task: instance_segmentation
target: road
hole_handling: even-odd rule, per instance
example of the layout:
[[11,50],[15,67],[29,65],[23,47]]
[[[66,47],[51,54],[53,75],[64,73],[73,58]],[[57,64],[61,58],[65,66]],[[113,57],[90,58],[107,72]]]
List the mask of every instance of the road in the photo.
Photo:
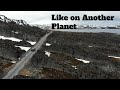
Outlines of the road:
[[[47,38],[53,31],[50,32],[45,35],[32,47],[31,48],[30,50],[26,52],[24,56],[23,56],[19,62],[17,62],[15,66],[1,79],[13,79],[13,77],[19,73],[19,72],[26,64],[33,56],[37,51],[39,49],[40,49],[43,44],[46,40]],[[31,51],[31,49],[35,49],[35,51]]]

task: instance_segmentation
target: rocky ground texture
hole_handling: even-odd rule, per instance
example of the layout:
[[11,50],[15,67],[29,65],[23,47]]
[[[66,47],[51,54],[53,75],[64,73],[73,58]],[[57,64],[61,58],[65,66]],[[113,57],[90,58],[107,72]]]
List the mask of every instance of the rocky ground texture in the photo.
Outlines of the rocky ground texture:
[[[3,15],[0,15],[0,78],[1,78],[16,64],[19,60],[19,59],[26,51],[21,49],[20,47],[15,47],[17,46],[30,47],[34,46],[32,45],[28,42],[27,41],[37,42],[39,39],[47,33],[47,31],[34,26],[31,26],[24,21],[25,20],[20,20],[10,19]],[[21,40],[19,41],[15,41],[7,39],[4,38],[11,38],[15,40]]]
[[[36,79],[119,79],[120,77],[120,59],[118,58],[111,58],[107,56],[115,56],[119,57],[120,55],[120,35],[109,33],[79,33],[61,32],[52,32],[54,33],[50,35],[47,40],[42,47],[32,58],[30,62],[26,65],[24,69],[28,70],[30,74],[25,74],[27,73],[21,74],[19,74],[24,76],[26,75],[30,77],[34,77]],[[46,43],[52,44],[46,47]],[[49,54],[44,54],[47,52]],[[86,62],[83,61],[82,60],[86,60]],[[81,62],[80,60],[79,60],[77,59],[81,59]]]

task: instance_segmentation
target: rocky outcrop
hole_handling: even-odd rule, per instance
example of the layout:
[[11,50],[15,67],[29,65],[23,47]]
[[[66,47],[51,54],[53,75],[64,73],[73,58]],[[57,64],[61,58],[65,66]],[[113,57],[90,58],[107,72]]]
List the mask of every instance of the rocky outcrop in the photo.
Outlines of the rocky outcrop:
[[27,22],[23,21],[25,20],[20,20],[10,19],[3,15],[0,15],[0,21],[8,23],[14,23],[20,25],[28,25]]
[[32,41],[36,41],[42,37],[42,36],[46,34],[47,31],[39,28],[36,26],[32,26],[28,24],[23,20],[20,20],[10,19],[3,15],[0,15],[0,35],[7,37],[14,37],[19,39]]

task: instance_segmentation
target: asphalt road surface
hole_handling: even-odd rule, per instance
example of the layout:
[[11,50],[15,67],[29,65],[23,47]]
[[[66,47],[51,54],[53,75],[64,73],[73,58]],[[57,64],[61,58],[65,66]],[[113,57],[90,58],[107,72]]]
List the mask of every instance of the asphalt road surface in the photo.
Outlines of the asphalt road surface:
[[[54,31],[52,31],[48,33],[44,36],[32,47],[31,48],[30,50],[26,52],[19,62],[17,63],[16,64],[3,78],[1,79],[13,79],[13,77],[19,73],[19,72],[26,64],[33,56],[37,51],[37,50],[41,48],[42,44],[46,41],[47,37]],[[33,49],[36,51],[31,51]]]

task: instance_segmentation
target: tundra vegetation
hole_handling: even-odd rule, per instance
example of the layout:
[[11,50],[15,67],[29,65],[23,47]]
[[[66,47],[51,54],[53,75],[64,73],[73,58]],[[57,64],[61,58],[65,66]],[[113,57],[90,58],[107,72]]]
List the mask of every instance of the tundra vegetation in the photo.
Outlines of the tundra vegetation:
[[[46,42],[44,44],[41,49],[37,51],[37,52],[32,58],[28,65],[25,66],[25,69],[29,70],[31,73],[30,77],[34,77],[36,79],[119,79],[120,77],[120,70],[119,72],[120,66],[120,60],[119,58],[115,59],[116,58],[111,58],[108,56],[115,56],[120,57],[120,35],[111,33],[85,33],[57,32],[53,32],[48,38]],[[79,61],[75,58],[77,58],[85,60],[90,61],[89,63],[84,63],[83,61]],[[49,57],[46,54],[45,56],[45,51],[47,51],[51,53]],[[52,44],[50,46],[46,46],[46,43]]]

